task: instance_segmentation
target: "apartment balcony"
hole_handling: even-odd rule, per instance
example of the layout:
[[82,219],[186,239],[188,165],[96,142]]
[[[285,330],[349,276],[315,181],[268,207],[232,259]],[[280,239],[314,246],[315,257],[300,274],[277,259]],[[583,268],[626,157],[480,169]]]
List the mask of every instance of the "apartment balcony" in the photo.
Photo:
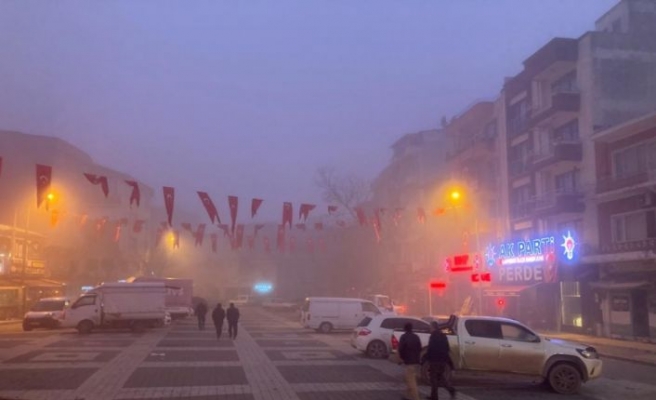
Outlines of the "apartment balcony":
[[562,123],[579,113],[580,109],[580,93],[576,91],[565,91],[561,92],[557,92],[552,95],[549,103],[543,107],[535,109],[531,114],[530,127],[538,125],[549,125],[554,126]]
[[584,211],[585,207],[583,200],[583,194],[577,190],[562,190],[543,195],[535,199],[534,215],[539,216],[568,213],[579,213]]
[[634,189],[639,189],[643,187],[656,184],[656,169],[646,169],[646,170],[629,175],[603,177],[598,179],[596,187],[596,191],[597,195],[609,194],[613,192]]
[[524,118],[517,118],[509,119],[507,123],[508,127],[508,138],[512,139],[523,134],[527,132],[530,126],[530,120],[528,116]]
[[555,164],[562,162],[572,162],[577,163],[582,161],[582,143],[579,141],[562,141],[564,142],[553,143],[550,147],[540,154],[535,154],[533,157],[533,168],[537,170]]
[[516,220],[528,218],[533,216],[535,208],[535,203],[532,201],[525,202],[513,204],[510,204],[510,215],[512,220]]
[[516,178],[528,174],[532,171],[532,165],[530,161],[514,161],[509,163],[509,174],[512,178]]

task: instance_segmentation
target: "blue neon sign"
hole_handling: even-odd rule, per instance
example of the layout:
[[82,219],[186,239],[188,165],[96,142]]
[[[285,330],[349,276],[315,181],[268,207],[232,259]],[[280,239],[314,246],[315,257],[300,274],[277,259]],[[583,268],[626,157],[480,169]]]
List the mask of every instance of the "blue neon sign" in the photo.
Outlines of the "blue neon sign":
[[264,282],[260,283],[255,284],[253,288],[257,293],[262,294],[266,294],[271,292],[274,286],[270,283]]
[[[485,255],[488,266],[538,263],[543,262],[554,262],[557,258],[564,262],[570,262],[574,261],[578,252],[578,245],[574,235],[568,230],[566,233],[558,236],[553,235],[549,235],[537,238],[507,242],[496,245],[492,244],[487,247]],[[563,248],[563,252],[557,252],[557,245]]]

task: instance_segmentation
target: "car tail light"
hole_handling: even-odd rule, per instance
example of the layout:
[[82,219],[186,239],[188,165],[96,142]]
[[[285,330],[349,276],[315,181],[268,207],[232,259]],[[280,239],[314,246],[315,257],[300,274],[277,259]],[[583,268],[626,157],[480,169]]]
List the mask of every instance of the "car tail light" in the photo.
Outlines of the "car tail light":
[[393,350],[397,350],[398,348],[399,343],[396,337],[394,336],[392,336],[391,341],[391,346]]
[[370,334],[371,334],[371,332],[370,330],[366,328],[359,329],[358,336],[366,336]]

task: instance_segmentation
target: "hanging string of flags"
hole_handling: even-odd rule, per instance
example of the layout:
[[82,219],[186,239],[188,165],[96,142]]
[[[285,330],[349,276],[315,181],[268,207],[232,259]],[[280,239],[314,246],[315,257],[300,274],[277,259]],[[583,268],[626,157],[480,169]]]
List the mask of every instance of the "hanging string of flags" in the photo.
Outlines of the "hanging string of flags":
[[[205,210],[212,225],[223,231],[223,236],[229,238],[231,249],[242,249],[245,238],[249,249],[254,249],[258,233],[266,226],[262,224],[255,224],[253,234],[246,236],[244,224],[238,224],[239,197],[232,195],[228,196],[228,205],[230,212],[230,225],[222,223],[218,209],[209,194],[198,190],[197,194]],[[291,231],[292,227],[301,232],[307,232],[310,213],[316,209],[316,204],[301,203],[298,210],[298,222],[294,224],[293,202],[283,202],[282,223],[277,226],[276,245],[278,250],[283,252],[288,248],[292,253],[298,245],[294,236],[287,237],[287,230]],[[175,187],[163,186],[162,191],[167,219],[158,226],[156,244],[160,241],[165,232],[171,231],[173,238],[173,247],[179,247],[180,239],[180,232],[174,228],[173,220],[175,207]],[[37,209],[44,204],[47,211],[49,206],[47,198],[51,188],[53,171],[51,166],[36,164],[36,191]],[[360,226],[371,226],[379,243],[382,237],[382,226],[381,219],[388,214],[386,208],[374,208],[370,218],[363,207],[356,207],[354,211]],[[122,229],[130,224],[126,217],[110,222],[106,216],[96,219],[96,231],[102,233],[108,224],[113,224],[114,228],[113,240],[119,241]],[[190,223],[181,223],[181,228],[191,234],[196,247],[202,247],[208,225],[200,224],[194,229]],[[82,174],[90,184],[99,187],[105,198],[109,197],[109,181],[108,176],[86,173]],[[141,197],[139,182],[132,180],[127,180],[123,182],[131,188],[129,203],[130,207],[140,207]],[[305,246],[308,252],[314,252],[315,248],[323,249],[325,245],[322,237],[315,243],[314,237],[306,237]],[[252,198],[250,211],[251,219],[255,218],[265,200],[258,198]],[[396,207],[390,217],[394,226],[398,226],[405,209]],[[141,219],[132,221],[132,233],[141,233],[148,221]],[[56,226],[61,218],[68,214],[57,210],[51,210],[51,226]],[[219,239],[218,233],[212,231],[209,235],[212,252],[217,252]],[[417,210],[417,221],[422,224],[426,222],[426,213],[420,206]],[[264,252],[271,252],[271,241],[266,235],[262,239]],[[335,217],[339,209],[337,205],[327,205],[328,216]],[[85,215],[78,216],[80,227],[85,227],[89,217]],[[324,222],[314,222],[314,231],[324,231]],[[344,227],[348,225],[342,218],[335,221],[337,226]],[[0,156],[0,178],[2,175],[3,160]]]

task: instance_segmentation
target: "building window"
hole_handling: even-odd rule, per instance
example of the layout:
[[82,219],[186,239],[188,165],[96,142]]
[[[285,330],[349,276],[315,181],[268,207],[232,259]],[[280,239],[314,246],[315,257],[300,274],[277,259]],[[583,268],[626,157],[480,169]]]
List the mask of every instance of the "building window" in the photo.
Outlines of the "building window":
[[520,101],[508,107],[508,129],[511,137],[516,136],[522,133],[526,127],[529,119],[530,107],[527,98]]
[[551,94],[564,93],[574,93],[578,92],[578,88],[576,78],[576,69],[563,76],[552,83],[551,88]]
[[577,327],[582,327],[582,311],[580,289],[579,282],[561,282],[561,321],[563,325]]
[[574,170],[561,174],[555,176],[555,186],[556,192],[561,193],[572,193],[577,192],[580,184],[580,170]]
[[652,141],[615,151],[612,156],[613,164],[613,175],[619,178],[632,176],[649,171],[656,171],[656,141]]
[[635,212],[611,216],[612,238],[614,243],[638,241],[650,238],[656,238],[656,209],[642,210]]
[[553,139],[555,143],[564,142],[575,142],[579,140],[579,126],[578,119],[573,119],[573,120],[553,130]]

